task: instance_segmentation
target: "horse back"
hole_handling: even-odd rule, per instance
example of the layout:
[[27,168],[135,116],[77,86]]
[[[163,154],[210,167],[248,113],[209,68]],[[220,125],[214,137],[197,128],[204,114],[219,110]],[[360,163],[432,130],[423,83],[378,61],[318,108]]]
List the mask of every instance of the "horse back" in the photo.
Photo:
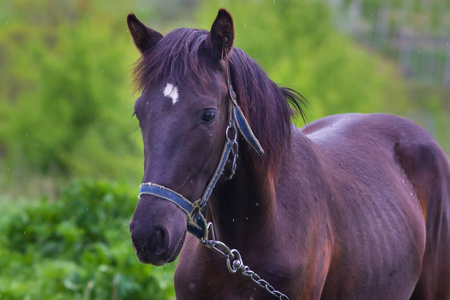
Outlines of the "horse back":
[[[356,186],[361,185],[371,186],[382,194],[378,199],[386,198],[372,207],[376,210],[396,197],[403,200],[392,200],[391,207],[406,211],[411,210],[417,212],[408,214],[409,219],[414,219],[407,225],[400,225],[407,229],[416,230],[413,239],[417,248],[423,248],[423,243],[419,240],[425,240],[425,249],[418,250],[417,265],[410,271],[420,274],[411,299],[449,299],[450,295],[450,209],[450,167],[446,155],[433,138],[424,130],[409,120],[390,115],[382,114],[365,115],[361,114],[345,114],[327,117],[314,122],[303,128],[302,132],[314,142],[323,154],[328,165],[352,164],[353,170],[345,174],[335,170],[333,181],[341,183],[337,190],[344,190],[345,178]],[[358,176],[358,169],[376,169],[374,173],[366,172],[367,178],[362,180],[363,176]],[[389,182],[399,180],[409,182],[409,187]],[[339,192],[343,198],[352,198],[351,193]],[[382,180],[375,179],[372,184],[368,178],[382,177]],[[389,220],[395,225],[395,216],[390,215]],[[423,227],[423,222],[425,229],[424,237],[421,229],[412,227]],[[404,197],[405,191],[409,196],[410,192],[415,197]],[[384,255],[394,255],[388,251]],[[386,236],[381,240],[386,243]],[[345,274],[352,274],[347,269]],[[340,216],[339,223],[344,222]],[[327,280],[332,284],[333,278]],[[378,233],[373,232],[375,239]],[[399,243],[400,239],[391,243]],[[330,272],[334,271],[331,265]],[[383,212],[378,214],[383,217]],[[395,252],[395,247],[390,248]]]

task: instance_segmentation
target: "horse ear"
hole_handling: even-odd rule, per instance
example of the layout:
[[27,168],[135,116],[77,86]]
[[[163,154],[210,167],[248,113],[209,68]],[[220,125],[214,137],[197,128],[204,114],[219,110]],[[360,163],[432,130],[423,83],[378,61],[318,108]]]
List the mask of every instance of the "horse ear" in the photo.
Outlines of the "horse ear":
[[234,40],[234,27],[232,18],[230,14],[224,9],[220,9],[216,18],[212,25],[209,35],[209,38],[211,46],[211,52],[214,60],[219,60],[227,57],[229,53],[232,48]]
[[147,27],[141,22],[137,18],[133,13],[130,13],[127,18],[127,22],[129,30],[133,39],[134,43],[141,53],[143,53],[150,48],[154,46],[157,42],[163,38],[163,35],[158,32]]

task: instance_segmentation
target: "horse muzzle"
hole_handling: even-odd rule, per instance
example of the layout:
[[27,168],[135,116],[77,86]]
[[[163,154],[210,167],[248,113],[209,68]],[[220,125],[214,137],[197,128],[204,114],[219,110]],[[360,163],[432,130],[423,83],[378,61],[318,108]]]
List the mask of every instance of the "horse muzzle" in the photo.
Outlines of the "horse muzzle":
[[132,244],[138,259],[142,263],[159,266],[175,260],[182,248],[186,233],[186,216],[174,205],[151,196],[142,195],[129,226]]

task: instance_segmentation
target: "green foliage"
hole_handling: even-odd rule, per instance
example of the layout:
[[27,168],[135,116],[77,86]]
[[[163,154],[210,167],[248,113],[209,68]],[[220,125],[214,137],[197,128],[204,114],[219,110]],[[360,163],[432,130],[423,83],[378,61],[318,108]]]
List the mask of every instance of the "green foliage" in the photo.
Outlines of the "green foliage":
[[0,48],[1,58],[2,78],[0,85],[0,167],[9,170],[8,179],[12,182],[32,173],[62,177],[86,176],[138,181],[141,170],[142,148],[137,123],[131,119],[133,108],[132,91],[130,87],[130,67],[138,56],[130,41],[125,23],[126,12],[119,9],[122,5],[117,1],[109,4],[115,6],[115,13],[107,17],[108,7],[81,1],[54,1],[48,0],[35,4],[18,1],[5,7],[10,14],[0,25]]
[[236,46],[244,50],[260,64],[274,81],[281,85],[287,85],[300,91],[308,100],[310,104],[306,112],[309,121],[328,115],[347,112],[385,112],[396,113],[407,107],[403,81],[396,73],[393,65],[374,54],[359,46],[337,31],[333,25],[331,11],[323,1],[245,1],[233,0],[225,1],[217,0],[215,1],[203,1],[201,8],[197,15],[203,28],[209,29],[218,7],[226,7],[233,16],[235,22]]
[[22,209],[12,214],[0,224],[4,236],[0,240],[0,299],[169,299],[173,296],[173,264],[164,267],[144,266],[138,262],[129,240],[128,223],[137,201],[135,194],[123,186],[106,182],[77,181],[71,184],[56,201],[50,201],[44,198],[27,205]]

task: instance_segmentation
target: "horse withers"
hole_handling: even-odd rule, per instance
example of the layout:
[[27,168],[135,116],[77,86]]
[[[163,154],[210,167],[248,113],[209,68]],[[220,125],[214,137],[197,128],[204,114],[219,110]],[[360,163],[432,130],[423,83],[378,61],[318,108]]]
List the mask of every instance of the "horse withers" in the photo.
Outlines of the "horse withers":
[[[282,299],[450,299],[450,165],[444,152],[429,134],[411,121],[387,114],[345,114],[326,117],[297,130],[291,123],[294,108],[302,114],[303,97],[293,90],[277,86],[245,52],[233,46],[234,30],[232,18],[226,10],[220,10],[210,31],[182,28],[163,35],[145,26],[132,13],[128,17],[128,26],[135,45],[142,54],[135,68],[136,82],[142,92],[135,104],[135,112],[141,128],[144,145],[144,174],[138,203],[130,224],[131,240],[140,262],[161,265],[179,258],[175,275],[176,299],[272,299],[274,295]],[[225,261],[231,271],[241,270],[246,276],[229,273]],[[214,229],[207,227],[208,220],[214,224]]]

